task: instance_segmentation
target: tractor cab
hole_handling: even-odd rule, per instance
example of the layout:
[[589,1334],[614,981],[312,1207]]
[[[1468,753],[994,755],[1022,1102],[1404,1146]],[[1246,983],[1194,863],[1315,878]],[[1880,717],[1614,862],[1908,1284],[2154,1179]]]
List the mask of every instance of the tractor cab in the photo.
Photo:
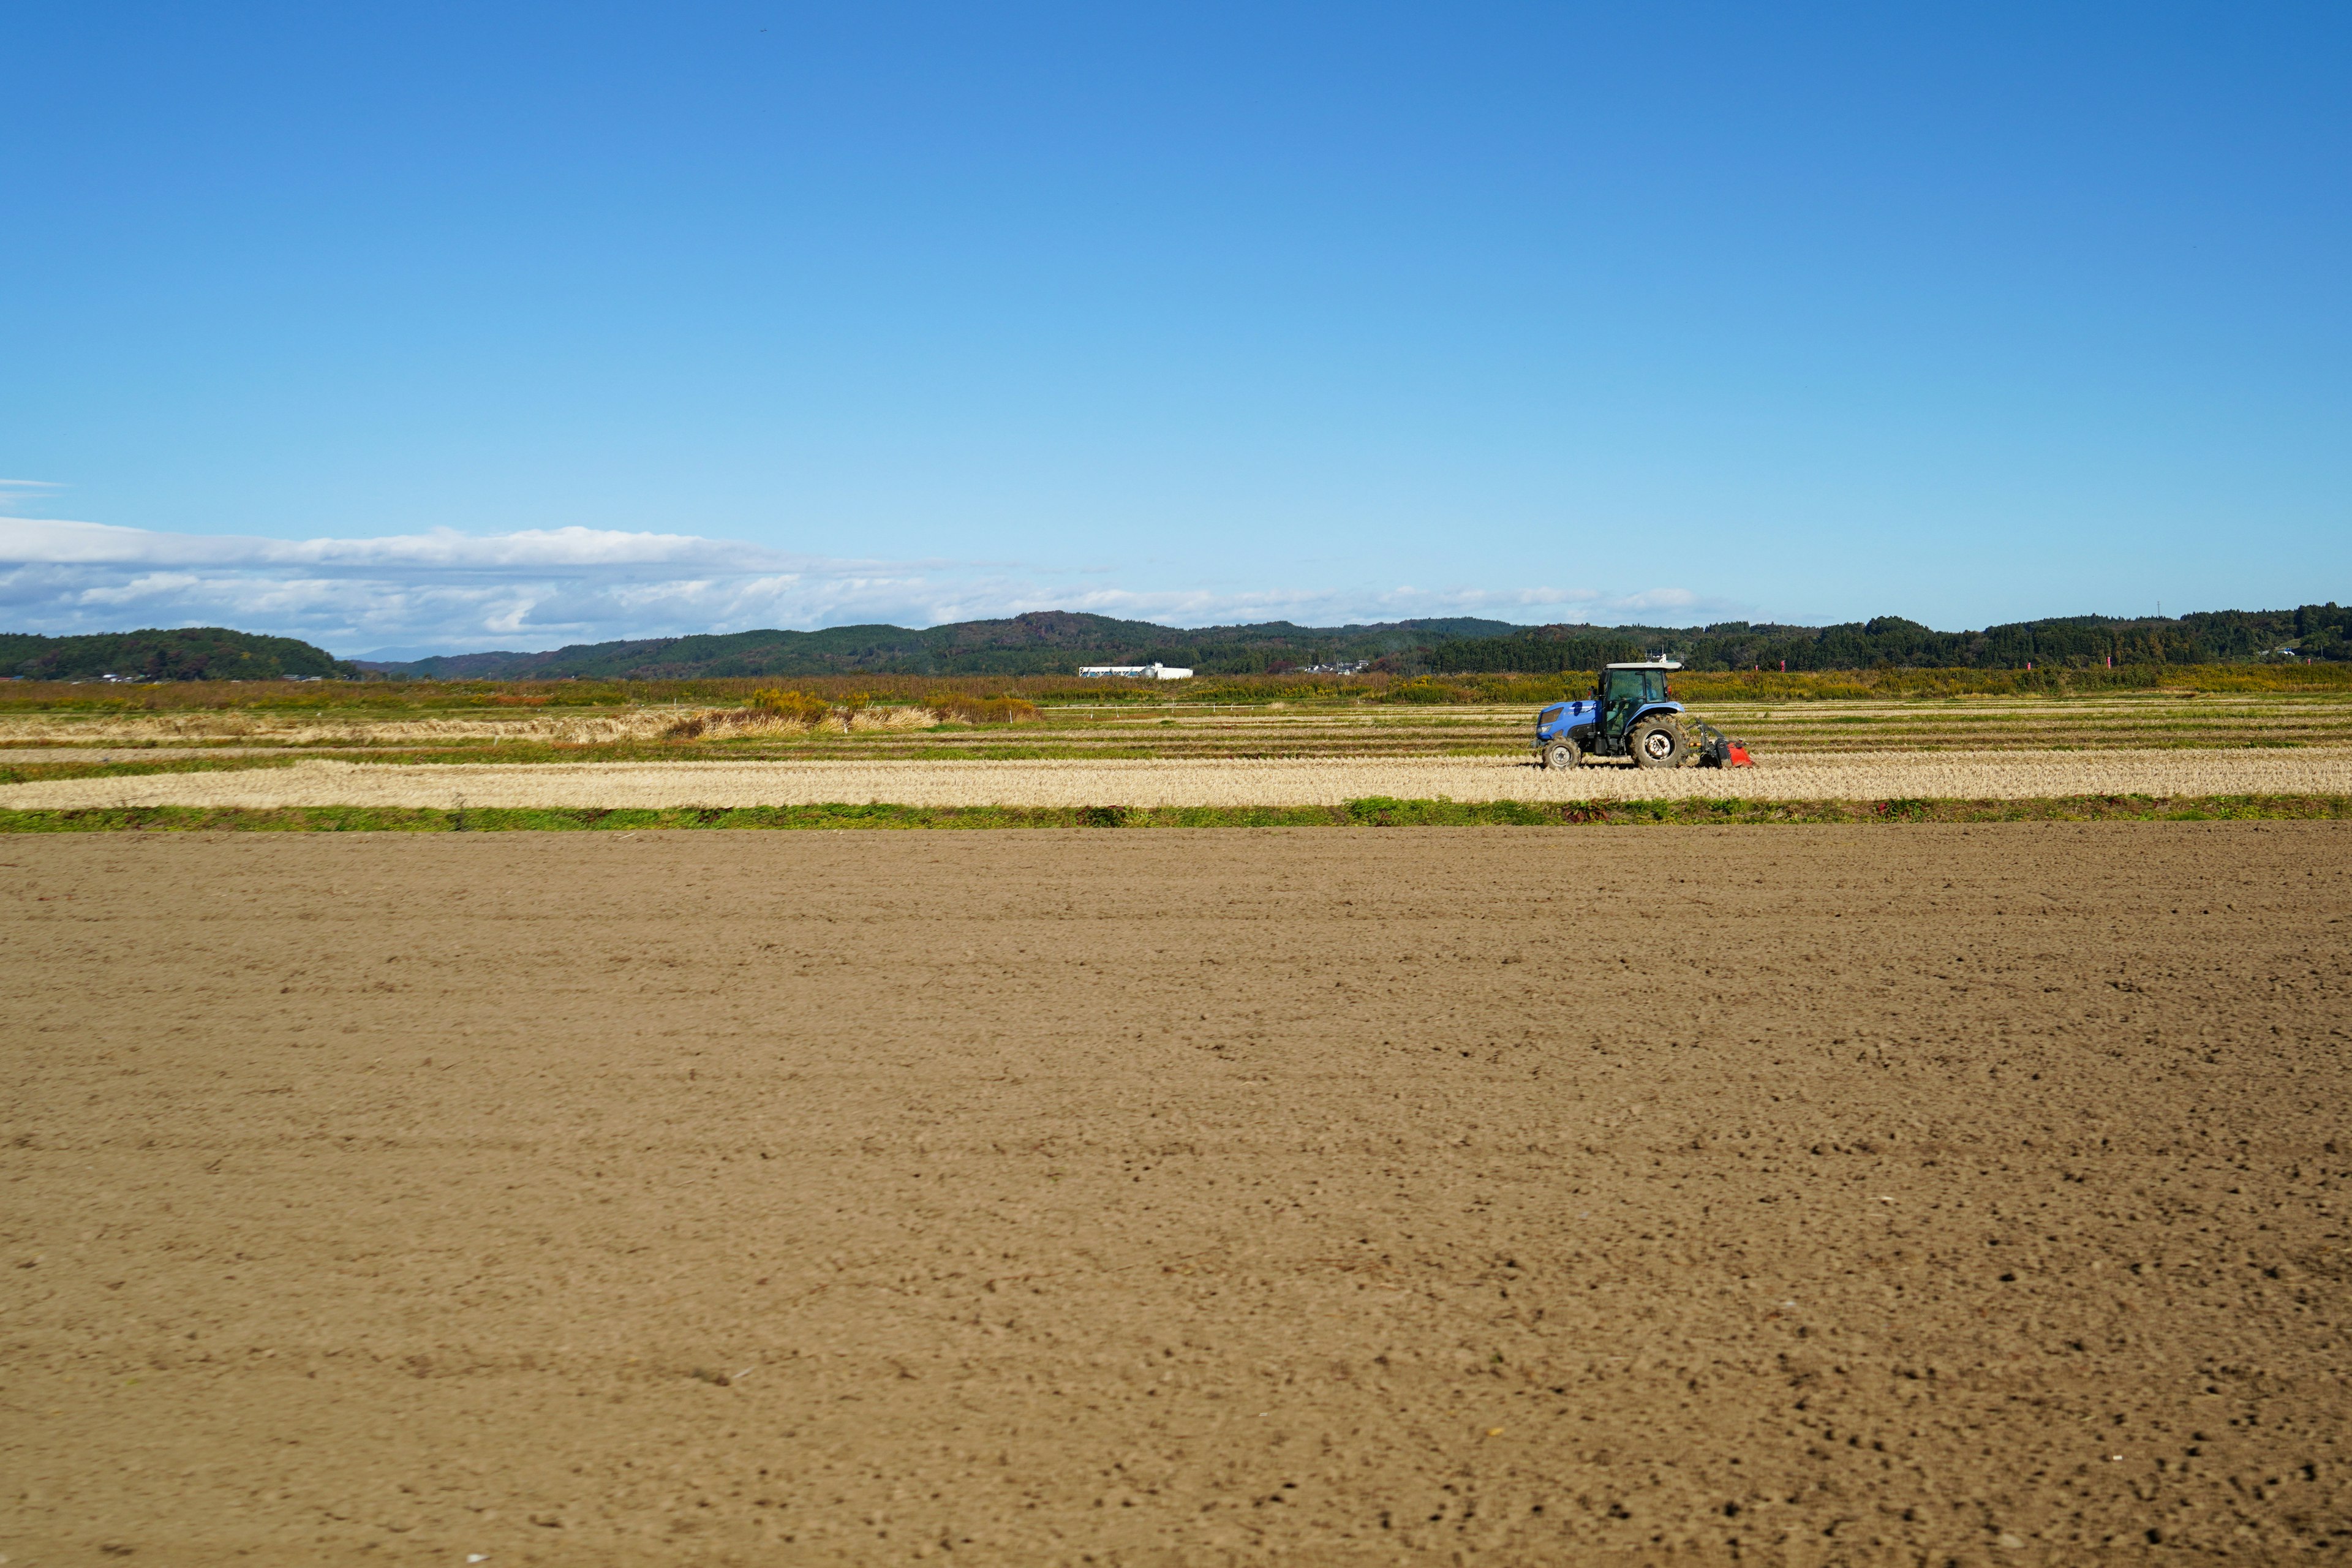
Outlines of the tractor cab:
[[1662,663],[1643,665],[1612,665],[1601,670],[1596,692],[1602,732],[1622,742],[1639,716],[1660,708],[1680,712],[1681,705],[1671,701],[1666,672],[1681,668],[1677,665]]
[[1667,678],[1683,668],[1678,662],[1662,659],[1609,664],[1600,673],[1593,697],[1549,706],[1538,715],[1534,746],[1542,765],[1558,770],[1578,766],[1588,757],[1629,758],[1641,767],[1673,768],[1689,765],[1751,765],[1744,747],[1708,726],[1685,718],[1683,705],[1674,700]]

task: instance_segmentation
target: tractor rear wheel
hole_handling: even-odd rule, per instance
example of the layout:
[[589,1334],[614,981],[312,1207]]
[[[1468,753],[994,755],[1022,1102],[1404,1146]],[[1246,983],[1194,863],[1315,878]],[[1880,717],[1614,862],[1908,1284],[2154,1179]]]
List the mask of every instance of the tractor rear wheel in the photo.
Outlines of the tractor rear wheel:
[[1643,721],[1635,726],[1628,738],[1628,747],[1638,766],[1644,768],[1676,768],[1687,765],[1694,756],[1689,742],[1680,724],[1672,716],[1661,716]]
[[1572,741],[1556,740],[1547,746],[1542,754],[1543,764],[1548,770],[1559,771],[1571,770],[1580,765],[1582,759],[1581,750]]

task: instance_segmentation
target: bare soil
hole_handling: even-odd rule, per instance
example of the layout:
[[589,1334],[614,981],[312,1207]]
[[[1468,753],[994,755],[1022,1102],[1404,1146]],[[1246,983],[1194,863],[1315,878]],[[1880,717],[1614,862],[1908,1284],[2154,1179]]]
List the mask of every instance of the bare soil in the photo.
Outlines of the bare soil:
[[1944,1563],[2333,1561],[2352,1539],[2346,1138],[2352,831],[2326,824],[1837,828],[920,834],[15,836],[2,842],[0,1552],[23,1564],[1059,1563]]

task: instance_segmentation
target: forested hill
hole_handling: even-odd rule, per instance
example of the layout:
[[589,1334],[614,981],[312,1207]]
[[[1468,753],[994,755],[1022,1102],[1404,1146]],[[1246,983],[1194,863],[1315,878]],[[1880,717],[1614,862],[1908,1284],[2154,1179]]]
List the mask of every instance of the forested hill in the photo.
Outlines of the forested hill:
[[359,668],[305,641],[216,627],[156,629],[57,637],[31,634],[0,633],[0,676],[34,679],[94,679],[108,677],[141,680],[273,679],[288,677],[358,679]]
[[424,679],[666,679],[846,674],[1068,674],[1083,664],[1161,662],[1226,676],[1362,661],[1392,673],[1555,672],[1664,653],[1696,669],[1778,668],[1810,671],[1893,667],[2000,668],[2239,662],[2265,658],[2352,659],[2352,610],[2329,603],[2290,611],[2214,612],[2168,618],[2063,617],[1946,633],[1895,616],[1822,627],[1723,623],[1700,627],[1553,626],[1532,628],[1467,616],[1314,628],[1286,622],[1189,629],[1058,611],[922,629],[872,625],[805,632],[772,630],[582,645],[546,653],[485,652],[399,663],[343,662],[308,642],[211,626],[60,637],[0,633],[0,675],[29,679],[251,679],[371,675]]
[[1531,628],[1470,617],[1309,628],[1285,622],[1191,629],[1054,611],[915,630],[889,626],[840,627],[814,632],[761,631],[575,646],[547,653],[491,652],[363,667],[384,676],[432,679],[683,678],[842,674],[1066,674],[1087,663],[1163,662],[1222,675],[1276,671],[1337,662],[1368,661],[1391,672],[1551,672],[1665,653],[1696,668],[1845,669],[1882,666],[1960,668],[2077,667],[2249,661],[2264,656],[2352,658],[2352,611],[2329,604],[2291,611],[2220,612],[2164,618],[2066,617],[1992,626],[1980,631],[1942,632],[1895,616],[1822,627],[1725,623],[1699,627],[1555,626]]
[[1069,674],[1084,664],[1158,662],[1221,674],[1248,673],[1386,658],[1409,661],[1433,644],[1504,636],[1526,629],[1504,622],[1464,617],[1316,628],[1284,622],[1188,629],[1069,612],[1036,612],[1005,619],[950,624],[919,631],[878,624],[805,632],[771,630],[574,646],[542,654],[482,653],[366,667],[391,675],[439,679],[683,678],[855,673],[952,674]]
[[1434,672],[1541,672],[1590,669],[1602,664],[1664,654],[1696,669],[1780,668],[1814,671],[1882,667],[2019,668],[2243,662],[2269,658],[2352,658],[2352,611],[2331,603],[2288,611],[2222,611],[2161,618],[2063,617],[1991,626],[1979,631],[1940,632],[1896,616],[1818,627],[1725,623],[1693,628],[1553,626],[1494,637],[1446,639],[1425,650],[1425,668]]

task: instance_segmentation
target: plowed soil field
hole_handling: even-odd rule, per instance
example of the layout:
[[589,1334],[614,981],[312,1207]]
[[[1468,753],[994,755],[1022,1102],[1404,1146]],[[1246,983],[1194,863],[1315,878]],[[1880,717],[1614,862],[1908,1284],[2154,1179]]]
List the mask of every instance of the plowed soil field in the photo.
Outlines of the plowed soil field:
[[0,1549],[10,1563],[1073,1563],[2330,1562],[2352,1547],[2347,1082],[2352,834],[2328,824],[953,834],[16,836],[2,843]]

